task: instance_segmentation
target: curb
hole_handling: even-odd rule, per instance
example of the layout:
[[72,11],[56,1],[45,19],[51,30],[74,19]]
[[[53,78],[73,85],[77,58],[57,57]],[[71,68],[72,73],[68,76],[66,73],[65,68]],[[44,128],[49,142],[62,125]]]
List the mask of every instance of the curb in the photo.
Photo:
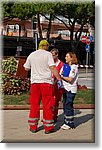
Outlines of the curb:
[[94,68],[94,66],[92,65],[78,65],[79,68]]
[[[30,109],[30,105],[3,105],[5,106],[0,106],[0,110],[29,110]],[[74,109],[95,109],[95,105],[93,104],[74,104]],[[63,105],[61,103],[59,106],[59,109],[63,109]],[[40,109],[42,109],[42,105],[41,104]]]

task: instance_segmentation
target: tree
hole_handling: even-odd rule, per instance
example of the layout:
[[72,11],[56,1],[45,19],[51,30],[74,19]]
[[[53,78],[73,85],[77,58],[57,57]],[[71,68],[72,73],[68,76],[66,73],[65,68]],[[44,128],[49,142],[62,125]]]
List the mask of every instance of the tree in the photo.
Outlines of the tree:
[[[52,2],[51,4],[51,2],[45,3],[47,2],[43,3],[39,2],[37,4],[36,2],[34,6],[37,14],[38,25],[38,29],[40,37],[41,39],[42,37],[42,31],[40,25],[40,18],[39,20],[40,15],[44,16],[48,21],[47,35],[47,39],[49,40],[51,28],[51,24],[53,19],[53,15],[55,10],[56,4]],[[45,16],[48,15],[49,15],[49,17]]]
[[[5,20],[5,22],[6,22],[15,18],[17,18],[21,20],[22,21],[27,20],[32,18],[32,16],[36,15],[35,12],[34,8],[31,2],[23,2],[19,3],[18,1],[14,2],[12,2],[12,3],[8,1],[9,2],[4,2],[2,3],[3,7],[3,12]],[[19,24],[19,37],[21,33],[21,24]],[[23,23],[24,28],[25,30],[25,26]]]
[[[67,2],[50,2],[44,3],[38,2],[22,2],[20,3],[16,1],[17,2],[9,3],[5,3],[3,4],[4,12],[4,17],[11,18],[18,18],[22,20],[32,19],[32,21],[35,17],[37,19],[38,27],[38,31],[41,39],[42,37],[42,30],[40,24],[40,15],[43,15],[48,21],[47,37],[49,40],[50,35],[52,20],[55,18],[61,21],[66,27],[70,32],[70,37],[72,45],[73,47],[73,36],[75,28],[75,25],[76,23],[80,25],[80,26],[75,33],[75,40],[78,41],[80,40],[80,37],[82,33],[84,26],[88,23],[94,26],[95,18],[95,5],[94,1],[82,2],[69,3]],[[62,16],[68,20],[68,23],[66,23],[62,18],[61,20],[59,16]],[[46,15],[47,13],[49,16],[48,18]]]
[[5,22],[9,22],[8,21],[13,19],[14,17],[12,13],[12,7],[14,4],[14,2],[9,3],[7,2],[3,2],[1,3],[3,12],[3,17],[5,18]]
[[[13,6],[12,7],[12,13],[14,17],[20,19],[21,21],[21,22],[25,20],[32,19],[33,16],[36,15],[35,10],[31,2],[24,2],[18,3],[20,2],[15,2]],[[21,33],[21,24],[19,24],[19,37]],[[25,25],[23,22],[23,26],[25,30]]]
[[[56,18],[62,22],[70,32],[70,36],[72,47],[73,49],[73,35],[75,27],[75,25],[77,22],[80,26],[80,28],[76,31],[75,36],[76,41],[79,41],[81,34],[83,30],[84,25],[86,25],[88,23],[94,24],[95,18],[94,20],[95,16],[95,6],[94,2],[89,2],[87,3],[70,3],[72,4],[66,3],[58,3],[54,16]],[[69,24],[68,24],[62,20],[58,17],[60,15],[64,17],[64,18],[68,19]]]

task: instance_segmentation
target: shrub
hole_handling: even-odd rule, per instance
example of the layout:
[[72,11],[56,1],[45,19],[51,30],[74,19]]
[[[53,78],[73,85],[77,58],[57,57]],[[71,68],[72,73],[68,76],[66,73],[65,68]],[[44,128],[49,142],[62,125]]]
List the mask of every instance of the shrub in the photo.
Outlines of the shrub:
[[23,93],[28,91],[30,86],[30,80],[27,78],[24,79],[20,77],[17,77],[13,75],[12,76],[7,74],[3,74],[2,77],[2,92],[3,94],[12,95],[19,95]]
[[2,61],[2,68],[1,81],[2,89],[1,89],[3,94],[10,95],[19,95],[23,93],[28,91],[30,86],[30,82],[29,78],[24,78],[26,79],[19,77],[15,76],[14,73],[16,72],[17,66],[17,62],[15,58],[14,57],[10,57],[6,60]]
[[13,57],[9,57],[9,58],[3,61],[2,62],[2,72],[9,74],[14,74],[16,72],[17,66],[17,62],[15,58]]

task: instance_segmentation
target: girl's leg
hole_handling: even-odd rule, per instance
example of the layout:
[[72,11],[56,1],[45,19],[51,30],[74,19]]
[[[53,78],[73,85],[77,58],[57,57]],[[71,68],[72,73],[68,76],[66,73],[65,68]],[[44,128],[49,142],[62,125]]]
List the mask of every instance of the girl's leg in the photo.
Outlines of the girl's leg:
[[75,96],[75,94],[70,92],[66,92],[65,94],[64,105],[64,123],[72,128],[74,128],[74,112],[73,103]]

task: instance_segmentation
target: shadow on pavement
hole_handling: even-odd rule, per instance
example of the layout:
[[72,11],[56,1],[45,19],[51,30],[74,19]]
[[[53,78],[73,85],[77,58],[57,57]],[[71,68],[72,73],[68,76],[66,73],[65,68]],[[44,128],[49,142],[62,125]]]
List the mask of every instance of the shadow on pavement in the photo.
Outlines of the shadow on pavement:
[[[85,123],[86,122],[94,117],[94,114],[85,114],[87,115],[76,117],[74,117],[75,127],[77,127],[81,124]],[[58,118],[58,122],[57,122],[55,127],[55,131],[59,130],[62,125],[63,125],[64,119],[64,114],[63,113],[59,115]],[[79,110],[75,110],[75,115],[79,114],[82,112]]]
[[74,112],[74,116],[78,114],[81,114],[81,111],[79,109],[75,109]]
[[79,125],[84,123],[93,118],[94,116],[94,114],[86,114],[86,115],[79,117],[75,117],[74,121],[75,119],[75,127],[79,126]]

